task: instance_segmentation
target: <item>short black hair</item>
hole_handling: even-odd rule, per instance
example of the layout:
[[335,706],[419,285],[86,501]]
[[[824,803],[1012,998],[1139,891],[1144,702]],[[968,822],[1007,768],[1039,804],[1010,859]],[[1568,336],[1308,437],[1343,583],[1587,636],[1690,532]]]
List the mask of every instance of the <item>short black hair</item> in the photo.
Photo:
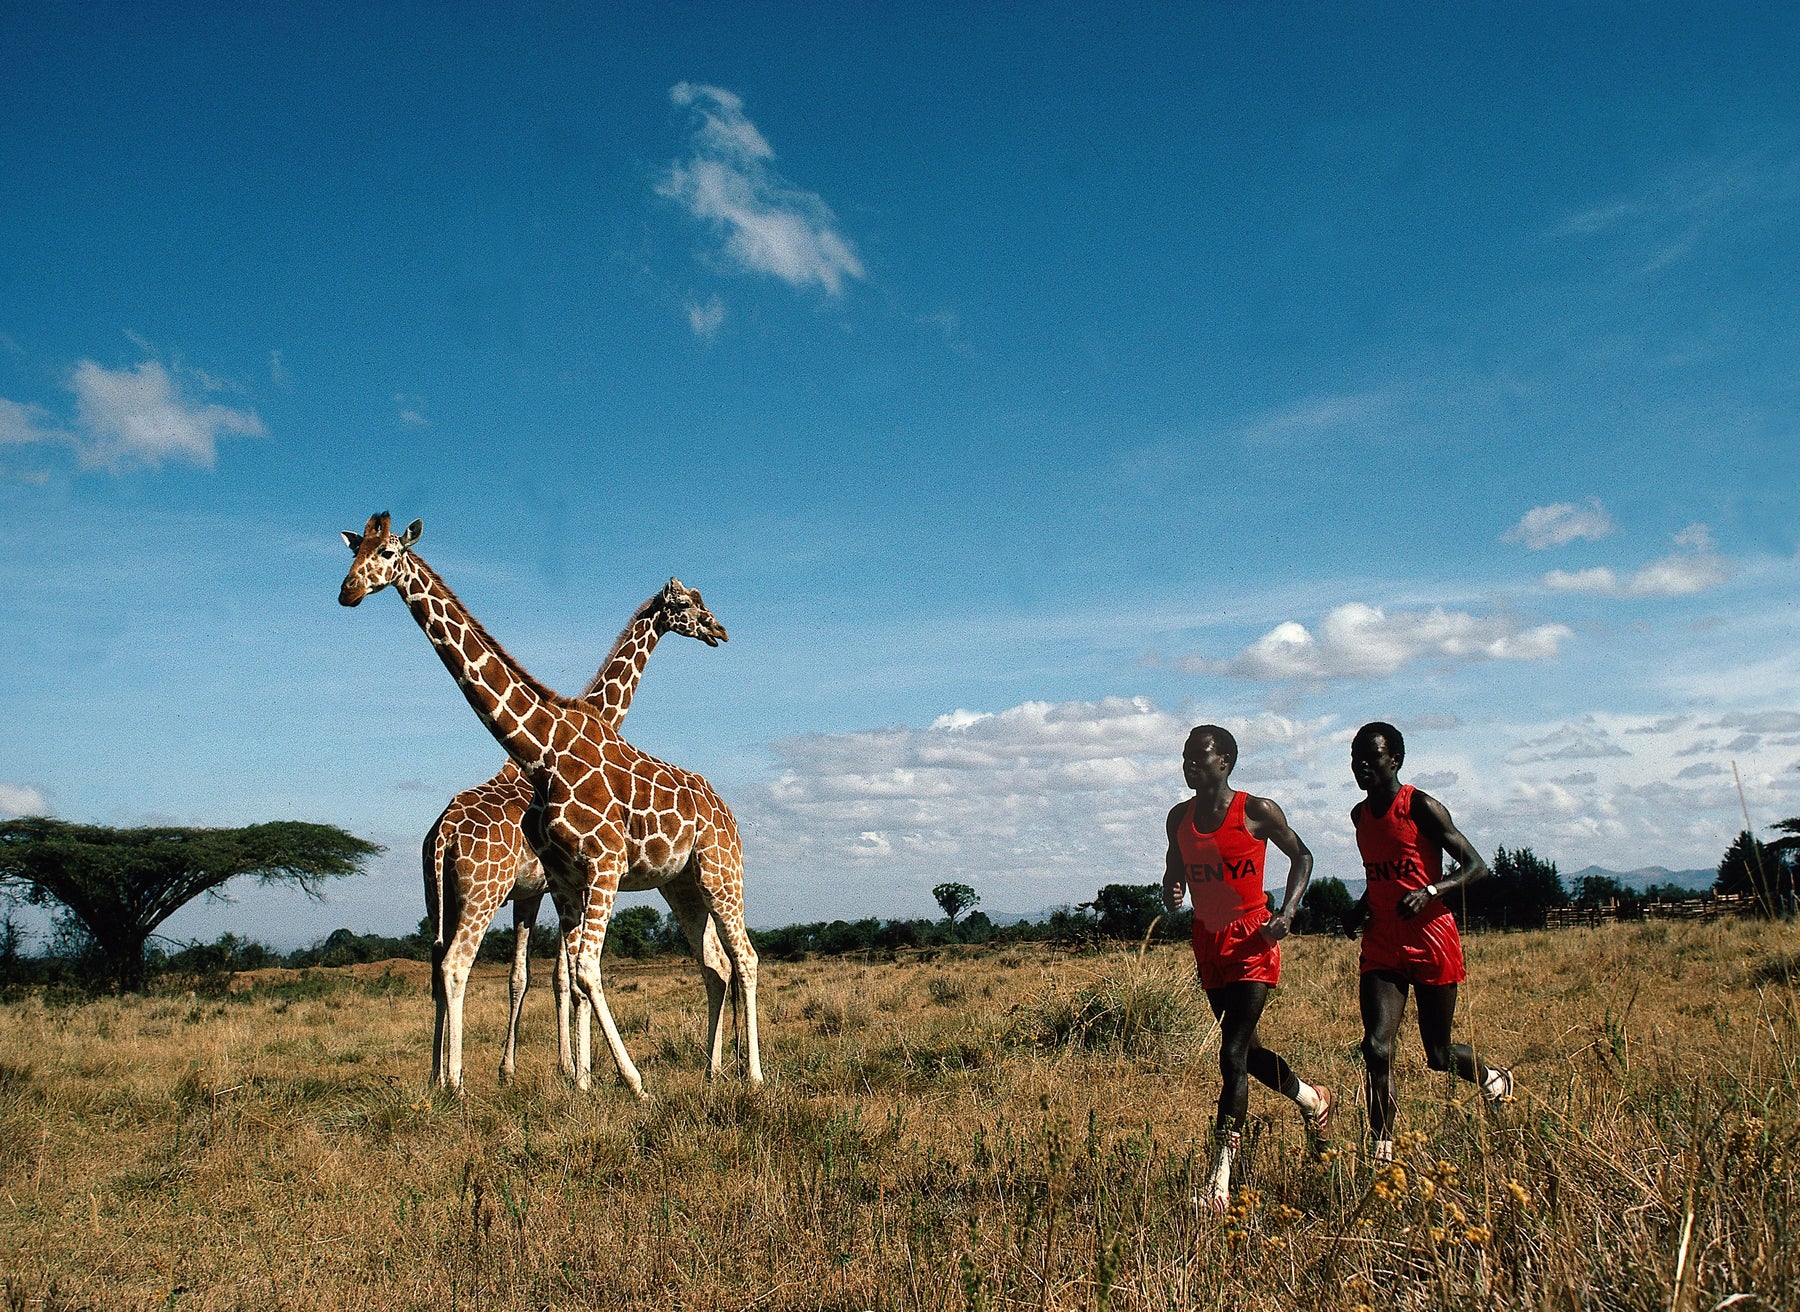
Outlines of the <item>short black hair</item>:
[[1397,765],[1403,765],[1405,756],[1405,748],[1404,737],[1398,728],[1387,722],[1376,721],[1364,724],[1355,734],[1352,744],[1353,752],[1369,740],[1378,736],[1384,739],[1390,755]]
[[1192,728],[1186,742],[1191,744],[1195,738],[1205,735],[1211,738],[1215,746],[1227,760],[1230,767],[1235,768],[1239,753],[1238,744],[1229,730],[1215,724],[1203,724]]

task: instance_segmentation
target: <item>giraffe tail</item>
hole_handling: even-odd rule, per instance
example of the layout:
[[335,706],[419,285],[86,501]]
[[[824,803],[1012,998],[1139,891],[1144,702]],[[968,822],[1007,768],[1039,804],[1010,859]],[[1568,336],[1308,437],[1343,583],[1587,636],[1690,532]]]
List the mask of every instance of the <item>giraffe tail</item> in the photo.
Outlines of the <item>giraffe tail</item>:
[[445,817],[441,815],[425,839],[426,877],[430,917],[433,923],[434,946],[441,952],[445,945],[444,888],[444,865],[449,839],[450,826],[445,823]]

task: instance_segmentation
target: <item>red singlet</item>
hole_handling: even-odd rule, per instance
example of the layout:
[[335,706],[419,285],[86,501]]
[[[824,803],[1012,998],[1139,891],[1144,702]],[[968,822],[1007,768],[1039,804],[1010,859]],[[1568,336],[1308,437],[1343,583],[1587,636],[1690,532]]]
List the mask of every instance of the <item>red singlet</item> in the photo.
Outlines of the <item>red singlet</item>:
[[1367,799],[1353,808],[1351,816],[1365,867],[1370,915],[1363,931],[1360,972],[1395,971],[1414,984],[1439,985],[1459,983],[1465,976],[1459,933],[1452,913],[1442,898],[1429,901],[1412,919],[1401,919],[1397,909],[1404,892],[1427,887],[1442,878],[1442,848],[1421,833],[1413,815],[1414,786],[1403,785],[1385,813],[1376,817]]
[[1176,838],[1194,911],[1192,942],[1203,988],[1211,989],[1246,981],[1279,984],[1280,947],[1259,931],[1269,917],[1263,885],[1267,842],[1250,836],[1243,820],[1247,794],[1237,791],[1218,830],[1207,832],[1197,830],[1192,803],[1177,828]]

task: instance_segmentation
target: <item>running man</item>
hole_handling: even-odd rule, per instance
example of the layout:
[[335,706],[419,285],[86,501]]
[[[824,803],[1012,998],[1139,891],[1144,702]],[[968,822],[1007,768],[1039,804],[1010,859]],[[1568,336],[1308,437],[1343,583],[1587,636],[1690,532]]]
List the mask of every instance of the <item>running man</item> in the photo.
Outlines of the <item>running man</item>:
[[[1368,798],[1351,809],[1351,817],[1366,873],[1369,914],[1363,931],[1360,966],[1360,1006],[1365,1032],[1361,1048],[1366,1068],[1374,1162],[1381,1164],[1393,1161],[1395,1106],[1393,1056],[1409,987],[1417,993],[1419,1030],[1430,1070],[1450,1071],[1477,1085],[1490,1102],[1513,1096],[1511,1071],[1487,1067],[1468,1045],[1450,1043],[1459,982],[1466,978],[1460,936],[1445,895],[1488,876],[1488,867],[1439,801],[1398,779],[1406,748],[1400,731],[1389,723],[1372,722],[1359,729],[1352,742],[1351,771]],[[1457,863],[1447,877],[1442,871],[1445,852]]]
[[[1249,1074],[1298,1103],[1315,1152],[1330,1135],[1331,1091],[1303,1083],[1280,1057],[1261,1043],[1257,1028],[1271,988],[1280,982],[1279,940],[1287,935],[1311,874],[1314,858],[1273,801],[1233,790],[1228,781],[1239,752],[1232,733],[1214,724],[1192,729],[1182,753],[1183,775],[1196,796],[1173,807],[1167,817],[1168,844],[1163,889],[1165,908],[1179,909],[1185,893],[1191,893],[1194,912],[1192,941],[1201,985],[1221,1026],[1220,1068],[1223,1081],[1215,1123],[1216,1158],[1203,1196],[1214,1212],[1227,1210],[1231,1174],[1247,1112]],[[1262,884],[1269,841],[1290,858],[1283,908],[1271,918]]]

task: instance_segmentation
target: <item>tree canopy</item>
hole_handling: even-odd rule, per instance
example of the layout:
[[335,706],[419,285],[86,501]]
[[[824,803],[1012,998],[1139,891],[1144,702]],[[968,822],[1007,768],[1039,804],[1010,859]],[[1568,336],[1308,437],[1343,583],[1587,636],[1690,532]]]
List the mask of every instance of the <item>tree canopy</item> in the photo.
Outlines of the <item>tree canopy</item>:
[[932,888],[933,897],[944,911],[952,927],[960,915],[979,904],[980,898],[973,888],[966,884],[955,882],[945,882]]
[[1718,865],[1714,888],[1717,893],[1750,896],[1759,915],[1769,916],[1785,912],[1794,905],[1795,872],[1788,858],[1793,851],[1790,839],[1794,831],[1787,828],[1796,821],[1783,821],[1774,826],[1791,836],[1765,845],[1746,830],[1737,835]]
[[144,977],[144,949],[153,931],[183,905],[203,894],[216,893],[231,879],[250,875],[265,884],[290,883],[316,898],[322,895],[324,880],[361,872],[364,862],[383,849],[333,826],[280,820],[236,829],[153,827],[123,829],[75,824],[39,816],[0,823],[0,886],[12,887],[26,903],[42,906],[57,903],[79,921],[101,951],[109,979],[122,991],[141,987]]
[[1297,933],[1324,934],[1352,934],[1352,919],[1355,914],[1355,903],[1342,879],[1323,877],[1312,881],[1306,891],[1294,921],[1294,928]]
[[1470,885],[1450,895],[1452,908],[1465,917],[1468,924],[1499,928],[1542,928],[1547,922],[1547,911],[1569,903],[1555,864],[1537,857],[1529,847],[1510,850],[1498,847],[1490,867],[1492,878]]

